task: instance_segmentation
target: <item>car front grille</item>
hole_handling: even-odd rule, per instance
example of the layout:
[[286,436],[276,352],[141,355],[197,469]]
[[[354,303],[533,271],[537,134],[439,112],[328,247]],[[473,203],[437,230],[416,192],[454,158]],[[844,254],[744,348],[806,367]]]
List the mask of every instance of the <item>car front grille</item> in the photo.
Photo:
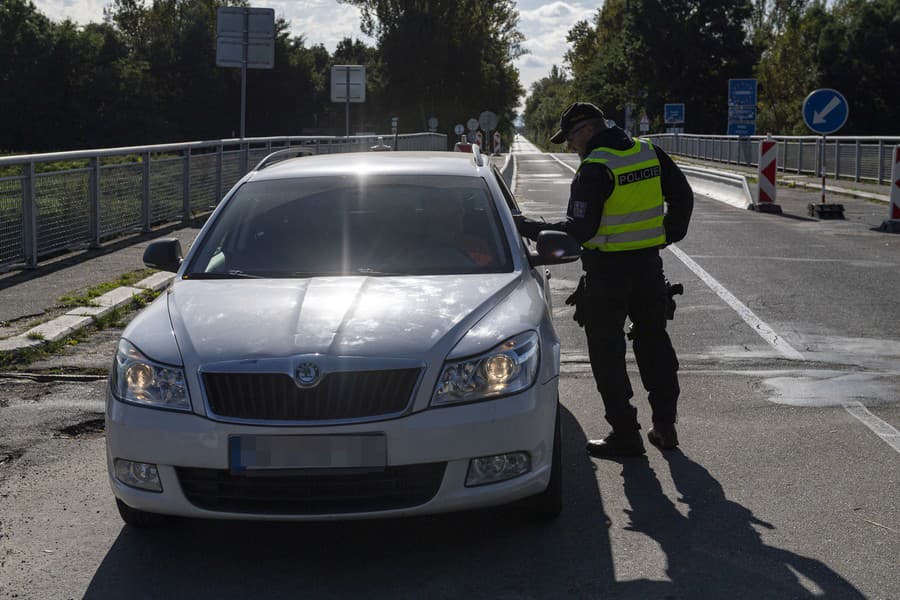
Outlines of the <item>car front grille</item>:
[[362,472],[358,470],[330,471],[326,474],[276,475],[257,474],[237,475],[225,470],[190,468],[175,468],[185,497],[196,507],[217,512],[308,515],[374,512],[413,507],[426,503],[437,493],[443,479],[446,462],[390,467],[374,472]]
[[312,388],[300,388],[289,375],[274,373],[204,373],[203,377],[210,409],[217,416],[249,420],[318,421],[368,418],[401,413],[410,402],[420,373],[419,368],[393,370],[341,372],[327,374],[317,386]]

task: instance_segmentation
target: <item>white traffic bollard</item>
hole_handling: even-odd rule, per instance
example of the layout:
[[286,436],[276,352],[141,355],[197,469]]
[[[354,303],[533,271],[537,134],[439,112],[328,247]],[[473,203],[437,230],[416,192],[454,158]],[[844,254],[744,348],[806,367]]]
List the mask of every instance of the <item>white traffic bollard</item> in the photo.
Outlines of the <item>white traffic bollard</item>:
[[758,173],[758,186],[756,202],[750,208],[759,212],[781,214],[783,209],[775,203],[776,193],[777,155],[778,147],[776,141],[767,136],[767,139],[760,141],[759,148]]

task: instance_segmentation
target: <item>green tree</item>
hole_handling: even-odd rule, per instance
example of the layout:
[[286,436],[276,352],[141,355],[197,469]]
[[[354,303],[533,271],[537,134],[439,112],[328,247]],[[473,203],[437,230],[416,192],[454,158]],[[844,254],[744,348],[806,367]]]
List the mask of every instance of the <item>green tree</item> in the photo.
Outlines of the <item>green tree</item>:
[[607,0],[594,16],[593,23],[579,22],[569,32],[567,39],[571,47],[566,56],[566,63],[572,73],[572,94],[574,99],[590,101],[603,108],[608,118],[624,123],[626,105],[631,105],[634,117],[646,111],[656,129],[662,128],[663,103],[682,102],[686,105],[686,131],[711,133],[725,131],[727,120],[727,79],[751,76],[757,53],[750,36],[754,7],[746,0]]
[[551,70],[549,75],[532,84],[529,96],[526,101],[524,117],[526,137],[536,145],[546,149],[550,147],[549,138],[558,130],[560,114],[570,102],[571,92],[571,82],[566,76],[562,69],[554,65]]
[[900,86],[895,67],[900,64],[900,0],[838,0],[832,8],[832,26],[823,30],[817,57],[820,76],[819,87],[830,87],[842,92],[849,104],[849,115],[846,126],[838,133],[844,135],[867,135],[876,134],[894,126],[900,118]]
[[[3,117],[0,121],[0,149],[11,150],[45,147],[42,139],[53,130],[45,129],[45,123],[34,122],[41,110],[49,107],[52,103],[52,82],[45,79],[42,70],[52,52],[53,36],[53,25],[48,19],[38,12],[32,2],[25,0],[4,0],[0,5],[0,113]],[[34,129],[23,127],[23,123],[33,123]]]
[[518,30],[518,13],[512,0],[443,0],[400,2],[392,0],[342,0],[361,9],[363,31],[377,38],[382,67],[385,105],[390,114],[398,117],[401,131],[423,131],[430,117],[437,116],[442,130],[452,139],[452,126],[489,109],[500,116],[500,128],[511,134],[515,108],[523,91],[513,61],[524,53],[522,35]]

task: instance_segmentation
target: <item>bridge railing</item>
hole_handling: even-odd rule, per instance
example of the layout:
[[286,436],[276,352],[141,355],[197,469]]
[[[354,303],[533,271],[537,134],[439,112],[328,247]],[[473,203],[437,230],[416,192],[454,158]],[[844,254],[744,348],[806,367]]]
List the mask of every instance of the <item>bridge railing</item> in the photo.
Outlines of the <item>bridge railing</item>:
[[[326,137],[286,136],[280,137],[233,139],[0,157],[0,272],[21,266],[35,267],[40,259],[63,251],[99,246],[106,241],[137,232],[148,232],[155,226],[189,219],[212,210],[226,192],[260,160],[273,151],[297,145],[312,148],[317,154],[366,151],[379,142],[379,136]],[[447,137],[441,133],[401,134],[396,139],[398,150],[447,150]],[[386,143],[393,145],[393,136],[383,136]]]
[[[823,146],[822,136],[771,136],[779,142],[777,164],[779,171],[816,175],[822,174],[820,167],[824,164],[825,173],[836,178],[842,178],[886,184],[891,176],[892,148],[900,142],[900,137],[876,137],[827,136]],[[703,160],[753,167],[757,166],[759,141],[766,138],[762,136],[743,137],[684,134],[658,134],[646,136],[668,153]]]

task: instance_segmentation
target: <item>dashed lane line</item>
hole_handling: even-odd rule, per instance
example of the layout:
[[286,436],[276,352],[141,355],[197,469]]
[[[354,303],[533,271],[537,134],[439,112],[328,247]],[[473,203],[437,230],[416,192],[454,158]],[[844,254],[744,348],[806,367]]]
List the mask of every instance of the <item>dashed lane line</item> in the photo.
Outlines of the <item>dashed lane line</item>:
[[857,401],[846,402],[842,405],[848,413],[861,422],[880,438],[900,454],[900,432],[889,424],[873,414],[861,403]]

